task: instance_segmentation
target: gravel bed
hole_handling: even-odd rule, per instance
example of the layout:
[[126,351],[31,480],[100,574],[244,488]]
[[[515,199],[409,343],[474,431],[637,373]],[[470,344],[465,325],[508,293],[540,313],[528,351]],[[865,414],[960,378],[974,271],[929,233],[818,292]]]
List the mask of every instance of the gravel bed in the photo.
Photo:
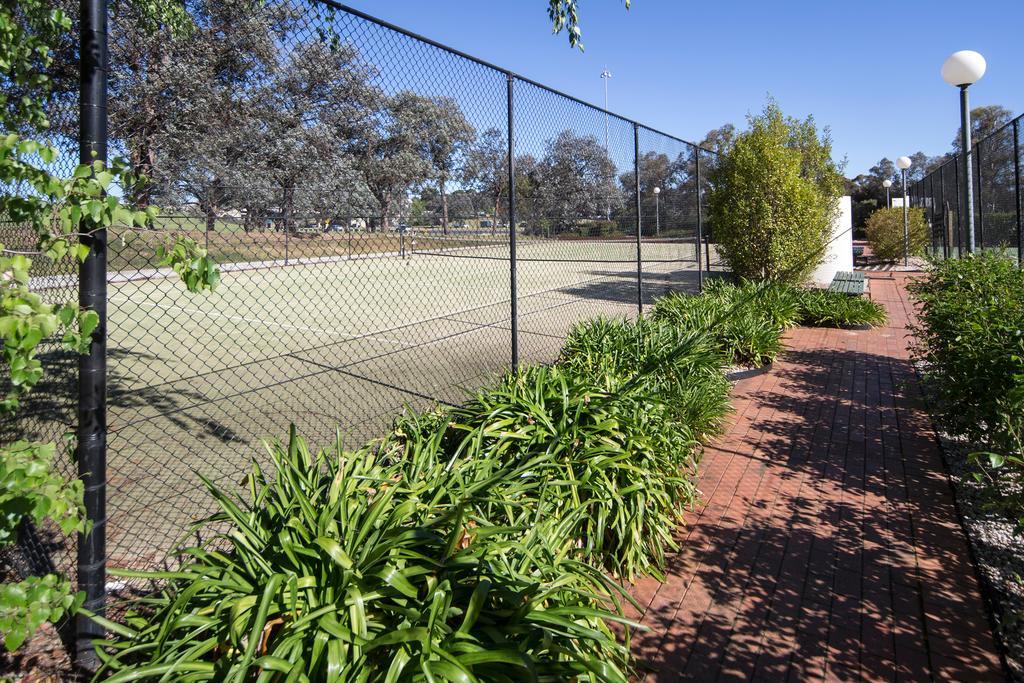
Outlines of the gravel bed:
[[991,500],[992,494],[989,488],[975,479],[976,465],[968,461],[968,454],[980,450],[964,440],[942,432],[939,425],[939,436],[945,460],[953,486],[962,523],[972,548],[982,582],[983,592],[1006,658],[1012,680],[1024,683],[1024,583],[1024,535],[1017,532],[1015,524],[1002,513],[987,509],[986,502]]

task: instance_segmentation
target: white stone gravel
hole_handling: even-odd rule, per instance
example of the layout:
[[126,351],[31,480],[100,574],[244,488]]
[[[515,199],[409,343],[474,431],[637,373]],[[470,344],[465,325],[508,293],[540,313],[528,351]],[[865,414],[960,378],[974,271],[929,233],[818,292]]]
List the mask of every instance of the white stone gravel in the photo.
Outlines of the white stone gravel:
[[967,460],[968,454],[977,450],[964,440],[939,432],[940,439],[965,530],[968,536],[982,580],[984,593],[1014,681],[1024,682],[1024,537],[1004,514],[987,509],[986,503],[992,495],[987,487],[973,477],[978,467]]

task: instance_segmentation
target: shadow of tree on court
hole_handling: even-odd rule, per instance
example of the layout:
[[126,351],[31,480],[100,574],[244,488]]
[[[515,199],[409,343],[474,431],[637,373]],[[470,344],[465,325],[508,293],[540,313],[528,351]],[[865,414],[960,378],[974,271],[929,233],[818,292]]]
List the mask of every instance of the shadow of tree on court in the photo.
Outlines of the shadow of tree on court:
[[[637,300],[637,285],[636,274],[619,271],[592,271],[586,274],[593,279],[587,282],[562,288],[559,292],[567,295],[584,299],[604,301],[622,304],[635,304]],[[699,293],[699,274],[693,269],[680,269],[671,271],[657,272],[646,271],[642,273],[643,299],[645,305],[652,305],[659,298],[671,292],[695,294]],[[704,279],[728,277],[729,273],[715,272],[709,273],[705,272]]]

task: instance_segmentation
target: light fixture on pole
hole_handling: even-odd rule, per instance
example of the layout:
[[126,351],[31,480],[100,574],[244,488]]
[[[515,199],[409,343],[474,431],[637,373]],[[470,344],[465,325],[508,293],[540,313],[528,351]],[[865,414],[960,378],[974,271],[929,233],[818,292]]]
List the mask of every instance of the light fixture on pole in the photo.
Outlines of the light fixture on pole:
[[886,191],[886,204],[887,208],[891,208],[891,200],[890,189],[893,183],[890,179],[885,179],[882,184]]
[[[608,101],[608,81],[612,78],[612,74],[606,67],[601,73],[601,77],[604,83],[604,101],[605,123],[605,147],[606,157],[610,159],[609,146],[609,124]],[[610,207],[611,197],[611,180],[609,177],[609,185],[608,200],[606,206],[606,220],[610,222],[611,205]]]
[[968,88],[985,74],[987,64],[983,56],[975,51],[965,50],[953,53],[944,63],[941,69],[942,78],[949,84],[960,88],[961,124],[961,171],[963,180],[962,201],[967,219],[967,245],[969,253],[973,253],[975,244],[974,218],[973,201],[971,123],[968,95]]
[[659,196],[661,192],[661,187],[654,187],[653,192],[655,197],[656,203],[656,236],[660,236],[660,215]]
[[902,176],[903,202],[904,234],[904,265],[909,266],[909,219],[908,208],[907,185],[907,171],[913,163],[908,156],[902,156],[897,159],[896,165],[900,169]]

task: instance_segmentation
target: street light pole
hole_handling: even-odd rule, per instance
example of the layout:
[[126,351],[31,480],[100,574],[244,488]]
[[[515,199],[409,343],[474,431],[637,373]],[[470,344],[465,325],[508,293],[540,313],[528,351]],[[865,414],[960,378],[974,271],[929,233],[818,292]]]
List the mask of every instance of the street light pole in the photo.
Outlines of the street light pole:
[[964,151],[962,155],[963,173],[965,179],[963,190],[963,204],[966,208],[968,239],[968,252],[973,253],[975,249],[975,232],[973,190],[973,165],[971,123],[968,92],[968,85],[960,85],[961,131],[961,146]]
[[655,187],[653,190],[655,196],[656,204],[656,236],[660,236],[660,209],[659,200],[661,189],[660,187]]
[[[611,72],[606,68],[601,72],[601,77],[604,83],[604,103],[605,125],[605,146],[606,158],[610,159],[609,146],[609,123],[608,100],[608,82],[612,76]],[[611,209],[610,205],[611,199],[611,180],[609,177],[609,184],[606,208],[606,221],[610,221],[610,215]]]
[[886,191],[886,198],[887,208],[891,208],[891,200],[890,189],[892,185],[892,181],[889,179],[885,179],[882,184]]
[[946,82],[960,88],[961,126],[961,153],[963,185],[961,195],[961,202],[966,219],[967,233],[967,248],[969,253],[974,253],[975,235],[973,201],[973,186],[971,135],[971,122],[968,93],[969,86],[976,82],[984,75],[987,65],[983,56],[976,52],[968,50],[955,52],[946,60],[941,69],[941,75]]
[[904,243],[904,265],[909,266],[909,215],[907,191],[907,169],[912,165],[911,158],[902,155],[897,161],[897,167],[900,169],[902,177],[903,203]]

